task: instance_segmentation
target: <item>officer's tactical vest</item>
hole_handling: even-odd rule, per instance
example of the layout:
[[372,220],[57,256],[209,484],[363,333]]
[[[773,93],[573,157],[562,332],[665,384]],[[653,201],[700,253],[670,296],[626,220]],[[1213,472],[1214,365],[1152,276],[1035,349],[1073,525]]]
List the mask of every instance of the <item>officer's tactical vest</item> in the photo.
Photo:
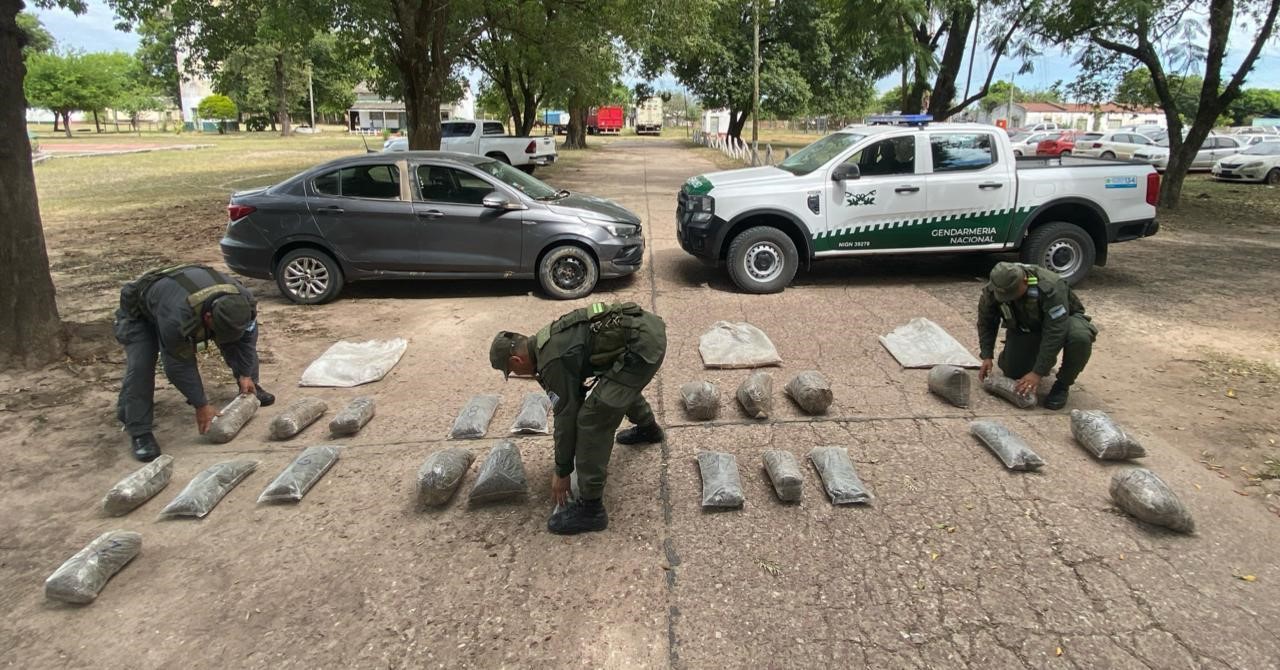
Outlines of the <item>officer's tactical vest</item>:
[[540,350],[552,336],[586,323],[591,331],[588,341],[590,366],[595,370],[604,370],[620,367],[624,355],[630,351],[651,362],[656,362],[657,357],[646,351],[642,338],[636,338],[639,319],[645,313],[636,303],[628,302],[619,304],[594,303],[587,307],[575,310],[542,328],[535,337],[535,347]]
[[[999,305],[1005,327],[1027,333],[1040,330],[1041,325],[1038,311],[1027,315],[1030,323],[1023,323],[1017,317],[1017,313],[1013,308],[1012,303],[1002,302]],[[1043,290],[1037,273],[1041,271],[1034,266],[1023,265],[1027,276],[1028,293],[1018,300],[1025,304],[1030,299],[1039,300]],[[1085,309],[1083,304],[1075,294],[1068,289],[1068,297],[1069,315],[1084,314]]]
[[[133,282],[125,286],[121,295],[121,306],[131,318],[154,320],[154,315],[150,313],[145,298],[146,292],[158,281],[166,277],[172,279],[187,292],[186,300],[192,312],[192,318],[182,324],[182,333],[186,337],[198,340],[208,339],[201,317],[204,306],[207,302],[222,296],[240,294],[240,288],[233,284],[223,282],[223,277],[208,266],[196,264],[185,264],[168,268],[152,270],[147,272]],[[190,270],[204,271],[214,283],[201,289],[185,273]]]

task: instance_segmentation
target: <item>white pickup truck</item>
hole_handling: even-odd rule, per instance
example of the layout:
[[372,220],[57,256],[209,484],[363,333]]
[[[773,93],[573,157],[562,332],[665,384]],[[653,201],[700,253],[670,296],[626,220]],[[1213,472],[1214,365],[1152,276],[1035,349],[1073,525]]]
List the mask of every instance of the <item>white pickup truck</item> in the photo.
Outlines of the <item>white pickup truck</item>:
[[[503,124],[497,121],[454,120],[442,123],[441,151],[487,156],[504,162],[531,174],[536,166],[551,165],[558,157],[554,137],[528,137],[506,136]],[[408,139],[404,137],[392,137],[384,142],[383,151],[408,151]]]
[[677,235],[683,250],[708,262],[724,266],[739,289],[752,293],[777,293],[790,284],[798,268],[824,258],[884,254],[937,254],[1020,251],[1022,260],[1052,269],[1073,284],[1084,278],[1094,264],[1105,265],[1109,244],[1151,236],[1158,231],[1155,206],[1161,178],[1151,165],[1093,159],[1036,157],[1016,159],[1007,135],[996,127],[976,124],[931,124],[926,115],[872,118],[874,125],[854,125],[816,141],[774,167],[746,168],[692,177],[682,186],[677,203]]

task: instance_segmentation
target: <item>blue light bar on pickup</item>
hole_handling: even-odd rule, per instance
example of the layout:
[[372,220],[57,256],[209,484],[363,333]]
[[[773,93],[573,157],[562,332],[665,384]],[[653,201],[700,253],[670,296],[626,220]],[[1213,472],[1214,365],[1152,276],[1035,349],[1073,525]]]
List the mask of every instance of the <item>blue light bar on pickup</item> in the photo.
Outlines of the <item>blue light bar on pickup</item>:
[[879,115],[868,117],[867,122],[872,125],[896,125],[923,126],[933,121],[932,115],[928,114],[895,114],[891,115]]

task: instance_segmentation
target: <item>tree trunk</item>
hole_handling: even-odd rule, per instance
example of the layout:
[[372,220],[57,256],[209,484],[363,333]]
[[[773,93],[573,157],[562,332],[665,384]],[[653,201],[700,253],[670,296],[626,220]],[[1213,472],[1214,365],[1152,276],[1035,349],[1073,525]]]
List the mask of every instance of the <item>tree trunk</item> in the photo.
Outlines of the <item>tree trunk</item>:
[[64,111],[63,114],[64,123],[63,125],[66,138],[72,138],[71,123],[70,117],[71,111]]
[[95,132],[99,134],[102,133],[102,129],[98,112],[97,110],[93,111],[93,116],[95,128]]
[[54,119],[52,132],[56,133],[59,131],[60,117],[60,113],[56,111],[53,111]]
[[0,228],[0,315],[0,368],[43,365],[58,359],[63,354],[64,344],[44,239],[31,158],[31,147],[25,131],[26,100],[23,89],[25,69],[21,52],[22,34],[16,24],[16,15],[23,5],[21,0],[0,0],[0,185],[0,210],[5,216]]
[[948,32],[947,43],[940,62],[927,112],[939,121],[945,121],[956,96],[956,82],[963,64],[967,43],[974,17],[974,5],[965,4],[957,7],[952,13],[948,23],[950,27]]
[[726,133],[728,137],[736,139],[741,139],[741,134],[750,115],[748,111],[739,111],[735,110],[731,107],[729,111],[729,126]]
[[570,116],[564,148],[569,149],[588,149],[586,127],[589,107],[580,105],[571,105],[569,110]]
[[274,66],[275,74],[275,90],[277,109],[277,115],[280,120],[280,128],[281,136],[288,137],[291,131],[286,95],[287,87],[287,75],[283,51],[276,54]]

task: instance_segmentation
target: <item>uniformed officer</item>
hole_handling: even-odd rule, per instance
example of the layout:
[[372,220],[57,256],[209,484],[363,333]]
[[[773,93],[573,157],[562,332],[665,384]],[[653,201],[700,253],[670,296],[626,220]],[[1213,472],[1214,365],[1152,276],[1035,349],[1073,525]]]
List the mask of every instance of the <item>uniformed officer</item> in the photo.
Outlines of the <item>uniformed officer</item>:
[[1062,362],[1053,385],[1042,405],[1048,409],[1061,409],[1067,402],[1070,388],[1089,360],[1097,329],[1086,315],[1084,307],[1066,282],[1056,274],[1039,266],[1001,262],[992,269],[989,282],[984,289],[979,303],[977,324],[982,360],[978,378],[985,379],[992,369],[994,350],[1001,323],[1006,327],[1005,349],[999,355],[999,365],[1004,375],[1017,381],[1019,393],[1035,393],[1042,378],[1050,373],[1061,352]]
[[[605,530],[608,519],[602,501],[615,432],[625,415],[635,426],[616,434],[618,444],[660,443],[665,437],[642,393],[659,369],[666,353],[665,321],[632,303],[612,304],[596,303],[565,315],[543,328],[532,338],[513,332],[499,332],[491,344],[490,365],[505,374],[534,375],[553,402],[555,418],[555,470],[551,485],[553,500],[562,507],[548,520],[548,530],[559,535]],[[580,499],[570,500],[570,474],[577,470]]]
[[195,409],[197,429],[204,435],[217,412],[207,400],[197,365],[196,345],[213,339],[236,378],[241,394],[255,393],[263,406],[272,404],[275,397],[258,386],[259,367],[255,302],[249,290],[237,281],[205,265],[182,265],[148,272],[121,288],[120,306],[115,315],[115,335],[126,351],[126,369],[118,401],[117,417],[131,436],[133,456],[143,462],[151,461],[161,454],[153,433],[153,401],[157,354],[163,363],[165,375]]

